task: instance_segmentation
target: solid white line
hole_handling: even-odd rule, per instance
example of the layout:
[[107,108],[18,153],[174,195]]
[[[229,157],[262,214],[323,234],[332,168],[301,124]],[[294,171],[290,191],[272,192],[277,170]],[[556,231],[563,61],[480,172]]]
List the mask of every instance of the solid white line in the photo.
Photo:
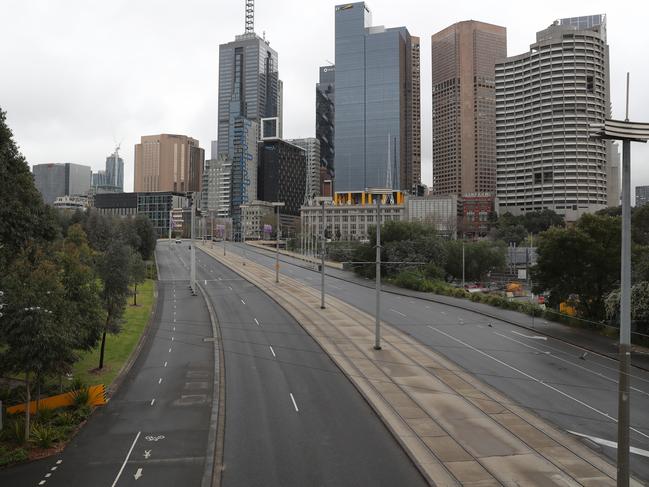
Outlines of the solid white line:
[[[554,358],[580,369],[595,375],[601,378],[617,384],[617,380],[609,377],[599,372],[596,372],[586,367],[579,365],[568,360],[553,354],[549,351],[543,350],[507,336],[497,332],[493,333],[506,339],[522,345],[526,347],[548,355]],[[649,393],[631,386],[632,390],[641,394],[649,396]]]
[[[567,431],[572,434],[581,437],[586,438],[598,444],[610,447],[617,449],[617,443],[615,442],[603,439],[580,433],[568,430]],[[639,455],[646,457],[649,457],[649,451],[634,447],[630,447],[630,452]]]
[[296,403],[295,399],[292,393],[290,393],[290,396],[293,403],[294,407],[297,413],[299,410]]
[[152,407],[155,401],[155,397],[154,399],[152,399],[150,404]]
[[261,325],[257,319],[255,317],[254,319],[255,323],[259,326],[261,326]]
[[161,378],[159,378],[158,384],[162,384],[161,383],[163,379]]
[[394,309],[390,308],[390,312],[391,311],[404,317],[408,317],[406,315]]
[[[617,419],[602,411],[568,394],[553,386],[548,384],[543,381],[524,372],[502,361],[497,358],[486,353],[457,338],[430,325],[426,325],[431,329],[446,336],[470,349],[475,351],[520,374],[554,391],[567,398],[572,400],[585,407],[617,423]],[[649,435],[648,435],[632,427],[630,429],[643,436],[649,439]]]
[[274,358],[275,356],[276,358],[276,355],[274,351],[272,346],[269,346],[271,352]]
[[242,304],[246,305],[244,304],[246,304],[244,300],[242,299],[239,300],[243,303]]
[[121,467],[111,487],[115,487],[122,473],[135,445],[139,438],[141,433],[139,430],[131,446]]
[[169,362],[165,361],[164,366],[165,367],[167,367],[167,363]]
[[511,332],[512,333],[520,336],[526,338],[531,339],[542,340],[547,341],[547,337],[543,336],[534,336],[526,335],[522,333],[520,333],[514,330],[510,330]]

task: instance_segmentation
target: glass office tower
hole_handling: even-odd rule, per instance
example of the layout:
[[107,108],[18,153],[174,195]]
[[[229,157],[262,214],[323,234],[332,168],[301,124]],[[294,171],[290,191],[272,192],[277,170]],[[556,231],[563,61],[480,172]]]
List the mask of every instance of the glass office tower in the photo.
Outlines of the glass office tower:
[[419,70],[419,62],[413,62],[413,56],[418,56],[419,50],[413,50],[412,39],[406,27],[390,28],[371,25],[371,14],[364,1],[336,6],[335,17],[335,77],[336,93],[334,146],[336,151],[336,192],[356,192],[371,187],[390,187],[396,190],[411,191],[414,178],[413,155],[420,153],[418,136],[419,117],[414,115],[420,111],[412,105],[419,101],[419,96],[413,97],[413,91],[418,91],[418,75],[413,77],[413,72]]

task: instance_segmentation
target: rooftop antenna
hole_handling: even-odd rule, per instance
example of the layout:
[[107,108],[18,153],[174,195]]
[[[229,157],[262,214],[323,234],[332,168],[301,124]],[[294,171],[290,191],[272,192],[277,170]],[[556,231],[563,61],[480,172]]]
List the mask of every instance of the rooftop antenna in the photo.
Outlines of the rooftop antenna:
[[245,34],[254,33],[254,0],[246,0],[245,7]]

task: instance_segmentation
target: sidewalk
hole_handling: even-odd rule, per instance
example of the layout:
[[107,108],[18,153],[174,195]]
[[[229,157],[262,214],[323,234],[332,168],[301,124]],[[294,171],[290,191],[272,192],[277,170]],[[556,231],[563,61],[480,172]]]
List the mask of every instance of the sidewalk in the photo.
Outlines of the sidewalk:
[[[581,347],[586,350],[609,357],[614,360],[618,360],[618,338],[597,334],[594,330],[569,326],[564,324],[546,320],[540,317],[533,318],[526,314],[511,310],[507,310],[481,303],[477,303],[467,299],[457,298],[425,292],[421,292],[398,287],[384,282],[382,286],[382,291],[407,297],[411,297],[456,307],[479,313],[497,320],[504,321],[559,340]],[[352,272],[343,270],[327,261],[327,275],[370,288],[374,288],[374,281],[356,275]],[[633,366],[649,371],[649,349],[633,344],[631,354],[631,362]],[[297,254],[287,252],[283,255],[286,255],[302,261],[302,257]],[[254,245],[267,250],[264,246]]]
[[326,309],[321,311],[319,292],[285,276],[281,276],[279,285],[274,282],[274,271],[248,260],[245,266],[241,266],[241,256],[230,254],[226,257],[203,246],[205,251],[263,290],[289,312],[319,344],[363,395],[432,485],[445,486],[528,486],[570,486],[577,485],[592,486],[615,485],[616,468],[583,444],[509,401],[506,397],[476,379],[451,362],[389,325],[382,324],[383,350],[374,351],[374,318],[329,295]]

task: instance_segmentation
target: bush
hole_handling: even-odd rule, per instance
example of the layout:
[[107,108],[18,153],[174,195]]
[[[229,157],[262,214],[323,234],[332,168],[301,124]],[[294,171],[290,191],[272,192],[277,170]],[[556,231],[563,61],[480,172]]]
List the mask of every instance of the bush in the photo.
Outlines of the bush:
[[26,460],[28,457],[27,451],[22,448],[17,448],[12,450],[8,450],[0,445],[0,467]]
[[42,424],[50,424],[57,414],[56,410],[48,408],[40,408],[34,419]]
[[21,415],[13,415],[12,419],[8,419],[7,423],[2,431],[3,437],[5,439],[13,442],[17,444],[23,444],[25,439],[25,426],[24,417]]
[[90,394],[88,386],[83,386],[82,388],[68,392],[71,396],[73,402],[73,406],[77,408],[84,406],[89,404],[90,400]]
[[75,409],[74,413],[73,413],[78,423],[83,421],[86,420],[91,413],[92,412],[92,408],[90,405],[86,404]]
[[35,444],[41,448],[46,449],[51,447],[59,438],[59,432],[54,427],[47,425],[35,423],[31,430],[31,439]]
[[52,425],[59,427],[66,427],[75,426],[78,422],[77,418],[73,412],[67,411],[60,411],[52,421]]

